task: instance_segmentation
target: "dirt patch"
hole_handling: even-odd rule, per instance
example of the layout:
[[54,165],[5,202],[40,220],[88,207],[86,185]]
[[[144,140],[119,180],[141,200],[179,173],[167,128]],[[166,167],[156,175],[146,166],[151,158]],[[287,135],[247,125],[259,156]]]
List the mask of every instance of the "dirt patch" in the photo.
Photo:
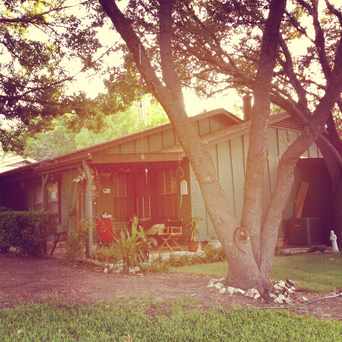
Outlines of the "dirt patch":
[[[0,256],[0,308],[8,307],[19,304],[28,303],[57,301],[62,304],[77,304],[101,302],[113,302],[118,299],[141,298],[153,298],[154,301],[161,302],[186,298],[203,307],[210,307],[217,306],[232,307],[243,306],[264,308],[270,305],[258,303],[245,297],[222,295],[215,289],[206,288],[211,277],[178,273],[163,273],[149,274],[142,276],[132,276],[117,274],[104,274],[102,269],[83,265],[66,263],[60,260],[52,259],[25,258],[5,256]],[[337,319],[342,320],[342,297],[326,300],[311,304],[297,305],[291,309],[302,314],[312,314],[322,318]],[[312,299],[316,298],[318,294],[304,293],[307,298]]]

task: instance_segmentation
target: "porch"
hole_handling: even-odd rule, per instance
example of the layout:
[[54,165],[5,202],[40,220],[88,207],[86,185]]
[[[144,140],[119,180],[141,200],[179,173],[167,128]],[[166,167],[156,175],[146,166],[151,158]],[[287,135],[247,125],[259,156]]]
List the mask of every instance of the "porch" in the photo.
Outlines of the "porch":
[[109,243],[119,238],[121,231],[130,231],[133,217],[137,217],[141,228],[148,235],[154,238],[155,248],[176,249],[190,240],[192,232],[191,223],[191,208],[189,176],[189,162],[178,154],[160,153],[156,156],[148,155],[141,159],[141,155],[134,156],[130,155],[125,156],[126,160],[117,161],[111,164],[106,161],[93,161],[91,166],[94,174],[93,201],[94,219],[96,223],[95,243],[100,245]]

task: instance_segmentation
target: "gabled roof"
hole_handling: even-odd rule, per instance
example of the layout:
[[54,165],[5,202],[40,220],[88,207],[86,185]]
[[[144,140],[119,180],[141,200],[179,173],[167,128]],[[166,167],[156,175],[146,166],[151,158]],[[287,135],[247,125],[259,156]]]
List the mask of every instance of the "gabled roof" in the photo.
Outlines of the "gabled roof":
[[[209,136],[205,140],[209,143],[216,143],[223,140],[232,138],[232,137],[241,135],[248,131],[251,123],[250,121],[245,121],[239,125],[229,126],[226,130],[218,132]],[[298,124],[292,126],[294,127],[288,127],[291,125],[288,123],[293,121],[290,115],[284,112],[275,114],[269,116],[269,127],[288,129],[302,130],[301,129]]]
[[[131,141],[151,135],[168,129],[172,126],[169,122],[165,124],[151,128],[135,133],[124,136],[102,143],[96,144],[86,148],[80,149],[74,152],[59,156],[55,158],[48,160],[44,160],[40,163],[45,163],[51,161],[62,161],[66,158],[71,158],[75,156],[84,156],[88,154],[96,152],[104,149],[111,148],[117,145]],[[192,122],[203,120],[207,118],[217,116],[221,116],[225,118],[227,122],[227,125],[234,125],[239,124],[244,121],[231,113],[222,108],[218,108],[220,109],[212,110],[195,116],[189,117]]]
[[37,161],[31,158],[27,158],[17,155],[13,153],[2,153],[4,154],[0,154],[0,174],[2,174],[31,164]]
[[[0,173],[1,176],[18,172],[28,171],[32,171],[37,168],[40,169],[48,169],[67,164],[75,164],[83,160],[90,159],[92,154],[93,153],[111,148],[121,144],[149,136],[153,134],[167,130],[171,128],[171,124],[169,123],[163,125],[148,129],[141,132],[135,133],[85,148],[55,158],[32,163],[32,160],[22,158],[22,164],[16,164],[21,167],[5,169]],[[219,131],[208,136],[201,137],[210,143],[232,136],[243,133],[248,130],[250,123],[249,121],[244,121],[222,108],[220,108],[194,116],[189,119],[193,122],[198,122],[204,119],[217,116],[223,118],[227,125],[227,129]],[[287,113],[279,113],[281,114],[271,115],[269,124],[273,127],[300,129],[297,124],[295,128],[290,126],[292,120]],[[164,153],[179,152],[178,149],[174,151],[172,149],[169,151],[164,151]]]

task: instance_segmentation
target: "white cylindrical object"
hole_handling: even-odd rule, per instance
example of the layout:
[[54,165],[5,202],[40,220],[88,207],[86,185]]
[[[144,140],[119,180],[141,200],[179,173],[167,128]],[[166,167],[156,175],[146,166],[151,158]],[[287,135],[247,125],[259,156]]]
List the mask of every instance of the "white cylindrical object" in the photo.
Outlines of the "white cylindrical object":
[[335,253],[339,253],[339,250],[337,242],[337,237],[334,231],[332,229],[330,232],[330,239],[332,247],[332,251]]

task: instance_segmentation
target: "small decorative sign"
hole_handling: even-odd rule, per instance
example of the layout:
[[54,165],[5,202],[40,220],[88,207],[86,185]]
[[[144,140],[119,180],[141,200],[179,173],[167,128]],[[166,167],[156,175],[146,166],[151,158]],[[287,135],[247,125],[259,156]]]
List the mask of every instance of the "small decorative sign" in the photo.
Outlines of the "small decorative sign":
[[104,194],[111,194],[111,188],[103,188],[103,190],[102,190]]
[[182,196],[187,195],[189,194],[188,189],[188,184],[186,180],[184,178],[182,181],[181,179],[180,186],[180,193]]

